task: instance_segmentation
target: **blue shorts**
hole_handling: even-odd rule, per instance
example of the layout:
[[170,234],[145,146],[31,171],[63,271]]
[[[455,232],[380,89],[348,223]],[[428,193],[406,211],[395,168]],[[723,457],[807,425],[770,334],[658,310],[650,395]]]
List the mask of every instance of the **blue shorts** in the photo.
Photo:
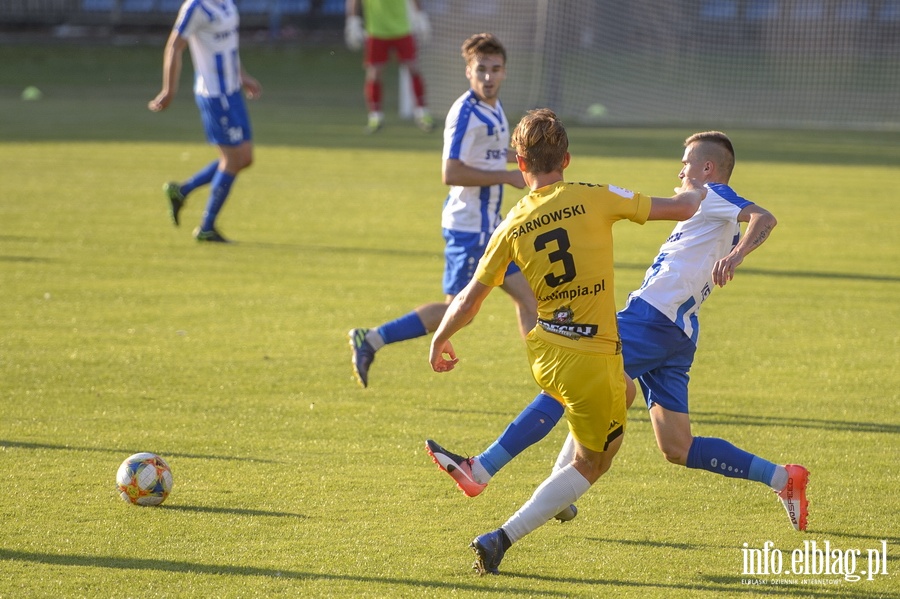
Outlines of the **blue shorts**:
[[668,410],[681,413],[688,413],[688,395],[689,371],[692,365],[696,348],[694,342],[676,325],[660,312],[639,298],[633,298],[617,316],[619,332],[621,338],[625,372],[631,377],[638,380],[648,407],[657,404]]
[[[442,230],[445,241],[445,267],[443,279],[443,289],[446,294],[456,296],[472,280],[478,262],[484,253],[490,235],[486,233],[474,233],[455,231],[446,228]],[[505,276],[521,271],[514,263],[510,263]]]
[[212,97],[194,96],[199,109],[206,137],[210,144],[222,146],[237,146],[252,139],[252,133],[248,114],[242,93],[238,91],[230,95],[221,97]]

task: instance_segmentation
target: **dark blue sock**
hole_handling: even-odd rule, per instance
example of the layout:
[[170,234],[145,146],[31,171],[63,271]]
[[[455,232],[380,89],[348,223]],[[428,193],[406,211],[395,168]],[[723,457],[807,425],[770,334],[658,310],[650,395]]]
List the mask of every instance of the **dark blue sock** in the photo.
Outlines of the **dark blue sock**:
[[702,469],[729,477],[752,480],[769,484],[772,478],[776,465],[738,448],[727,441],[717,438],[694,437],[692,444],[689,450],[686,467],[696,469]]
[[380,326],[377,331],[386,344],[402,341],[423,336],[427,334],[425,326],[417,313],[414,311]]
[[180,190],[183,196],[186,196],[198,187],[208,184],[211,182],[218,168],[219,161],[215,160],[196,173],[189,179],[180,186]]
[[506,531],[500,528],[500,532],[501,542],[504,551],[509,550],[512,544],[512,543],[507,534]]
[[225,172],[217,170],[212,179],[212,185],[206,209],[201,226],[201,230],[208,231],[214,228],[215,221],[230,192],[235,176]]
[[564,407],[559,401],[544,393],[540,393],[535,398],[515,419],[489,448],[478,456],[478,461],[491,476],[495,475],[499,470],[525,449],[544,438],[552,429],[563,415]]

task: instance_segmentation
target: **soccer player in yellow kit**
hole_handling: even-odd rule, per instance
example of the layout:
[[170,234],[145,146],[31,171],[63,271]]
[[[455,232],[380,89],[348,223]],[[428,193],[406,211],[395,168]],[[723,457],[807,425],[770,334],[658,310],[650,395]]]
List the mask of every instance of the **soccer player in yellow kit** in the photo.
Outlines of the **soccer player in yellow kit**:
[[[527,351],[532,373],[541,390],[563,404],[575,445],[574,462],[552,473],[521,508],[500,529],[478,536],[471,544],[476,556],[475,568],[481,573],[496,573],[507,548],[575,502],[608,469],[622,442],[626,419],[624,371],[614,303],[612,225],[623,218],[641,224],[648,220],[684,220],[695,213],[707,191],[694,181],[685,179],[679,192],[671,198],[654,198],[610,185],[563,182],[563,172],[570,162],[566,129],[550,109],[541,109],[529,112],[516,127],[512,140],[519,168],[531,193],[516,204],[493,234],[471,283],[453,300],[432,340],[429,359],[435,372],[451,371],[459,361],[449,338],[472,320],[490,291],[502,282],[507,266],[513,261],[521,268],[538,301],[538,324],[527,336]],[[443,469],[438,453],[428,444],[427,449]]]

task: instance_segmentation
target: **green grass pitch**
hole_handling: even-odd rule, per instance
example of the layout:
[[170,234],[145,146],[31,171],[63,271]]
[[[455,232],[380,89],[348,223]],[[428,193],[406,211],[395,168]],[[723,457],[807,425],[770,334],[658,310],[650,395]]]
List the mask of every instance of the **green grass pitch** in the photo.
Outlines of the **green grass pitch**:
[[[240,242],[227,248],[196,244],[189,235],[203,210],[204,192],[190,198],[179,229],[169,223],[160,184],[187,176],[215,156],[203,140],[186,70],[179,98],[167,113],[151,114],[144,106],[158,90],[162,45],[150,47],[0,47],[0,462],[0,597],[742,597],[765,593],[778,597],[900,597],[900,408],[900,278],[897,207],[900,133],[729,131],[739,152],[734,187],[779,217],[773,237],[707,305],[692,383],[694,434],[722,437],[774,461],[804,463],[811,469],[809,532],[794,533],[774,495],[761,485],[669,466],[658,452],[640,399],[629,413],[629,434],[613,468],[581,501],[575,522],[543,526],[508,552],[499,577],[477,577],[471,570],[470,539],[503,523],[545,478],[565,434],[564,425],[508,466],[476,500],[463,497],[422,451],[428,436],[460,452],[477,453],[489,443],[534,394],[510,301],[498,292],[454,343],[462,361],[454,373],[434,375],[427,364],[427,337],[379,352],[367,390],[352,382],[345,334],[351,327],[375,325],[442,296],[440,140],[392,117],[378,136],[365,137],[359,58],[341,49],[246,48],[243,59],[266,92],[251,108],[257,146],[255,165],[240,177],[219,222],[223,232]],[[607,182],[665,196],[676,183],[685,129],[571,129],[573,160],[567,179]],[[812,542],[860,557],[855,572],[867,569],[868,550],[887,547],[882,573],[852,583],[840,575],[747,575],[743,569],[744,549],[762,548],[768,540],[785,558]],[[136,451],[155,451],[169,460],[175,488],[162,508],[133,508],[116,497],[113,480],[120,461]],[[617,302],[638,284],[670,225],[617,225]],[[40,101],[21,101],[20,92],[31,84],[44,91]]]

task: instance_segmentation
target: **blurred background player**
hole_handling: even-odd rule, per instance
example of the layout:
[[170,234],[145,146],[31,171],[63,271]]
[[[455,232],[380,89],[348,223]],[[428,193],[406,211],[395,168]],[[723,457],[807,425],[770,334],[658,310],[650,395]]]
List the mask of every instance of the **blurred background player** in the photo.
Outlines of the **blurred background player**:
[[364,94],[368,112],[367,133],[374,133],[382,127],[384,119],[382,104],[382,74],[391,52],[395,52],[400,64],[409,70],[415,104],[413,116],[418,127],[427,133],[434,129],[434,121],[426,106],[424,80],[418,68],[416,38],[421,43],[426,43],[430,38],[431,30],[427,14],[422,11],[418,0],[346,0],[345,42],[352,51],[364,47],[364,61],[365,73]]
[[[355,376],[362,386],[367,386],[369,368],[377,351],[385,345],[423,336],[436,329],[454,296],[469,283],[490,236],[499,223],[504,183],[522,189],[525,183],[520,170],[507,170],[506,164],[516,162],[509,150],[509,125],[498,95],[506,74],[506,50],[493,34],[483,33],[469,37],[461,46],[470,89],[456,100],[448,112],[444,134],[442,177],[444,184],[451,186],[442,211],[442,226],[445,243],[445,266],[443,282],[445,301],[426,304],[399,318],[372,329],[358,328],[349,332]],[[501,286],[515,301],[520,330],[523,337],[535,326],[537,301],[518,268],[512,263]]]
[[[459,362],[450,338],[475,317],[488,294],[503,281],[507,266],[515,260],[538,300],[538,325],[527,335],[526,344],[531,373],[542,391],[564,406],[574,447],[568,463],[553,471],[525,504],[498,529],[476,537],[470,544],[476,555],[475,568],[481,573],[499,574],[499,563],[510,546],[554,517],[583,494],[608,470],[622,443],[626,424],[626,388],[614,299],[613,225],[622,219],[641,224],[648,220],[679,220],[688,218],[697,210],[707,191],[692,179],[686,179],[673,198],[654,198],[608,185],[564,182],[563,173],[570,163],[567,132],[555,114],[547,108],[528,112],[513,132],[513,147],[530,193],[515,204],[493,234],[471,282],[453,300],[432,339],[429,360],[434,372],[449,372]],[[428,440],[425,447],[441,468],[453,474],[458,464],[446,461]]]
[[[659,448],[669,462],[695,469],[702,469],[728,477],[753,480],[770,486],[778,495],[795,530],[806,530],[808,506],[806,495],[809,474],[806,468],[797,464],[779,465],[742,450],[721,438],[692,436],[688,404],[689,371],[693,363],[699,331],[699,308],[715,286],[727,285],[746,256],[764,243],[777,223],[772,213],[736,194],[729,184],[735,163],[734,147],[725,133],[712,131],[693,134],[686,139],[680,179],[691,178],[703,183],[709,191],[698,212],[675,227],[646,273],[641,287],[630,294],[625,308],[617,315],[626,375],[639,379]],[[478,495],[497,472],[530,445],[543,438],[562,416],[562,408],[538,396],[485,452],[472,458],[462,458],[431,441],[446,469],[468,497]],[[572,440],[567,438],[555,468],[571,462]],[[746,235],[740,236],[740,222],[748,223]],[[570,520],[577,512],[571,505],[565,514]]]
[[171,182],[164,184],[164,192],[169,202],[173,224],[180,225],[179,214],[188,195],[199,186],[211,184],[210,194],[201,224],[194,230],[194,237],[200,242],[228,242],[215,228],[215,221],[227,198],[238,173],[252,164],[253,156],[252,135],[248,112],[241,92],[245,90],[248,98],[255,99],[261,95],[261,86],[243,67],[239,55],[239,15],[233,0],[186,0],[182,5],[164,51],[162,91],[147,105],[151,111],[157,112],[167,109],[176,95],[182,68],[182,56],[185,48],[189,47],[195,74],[194,92],[208,142],[217,146],[220,156],[181,184]]

